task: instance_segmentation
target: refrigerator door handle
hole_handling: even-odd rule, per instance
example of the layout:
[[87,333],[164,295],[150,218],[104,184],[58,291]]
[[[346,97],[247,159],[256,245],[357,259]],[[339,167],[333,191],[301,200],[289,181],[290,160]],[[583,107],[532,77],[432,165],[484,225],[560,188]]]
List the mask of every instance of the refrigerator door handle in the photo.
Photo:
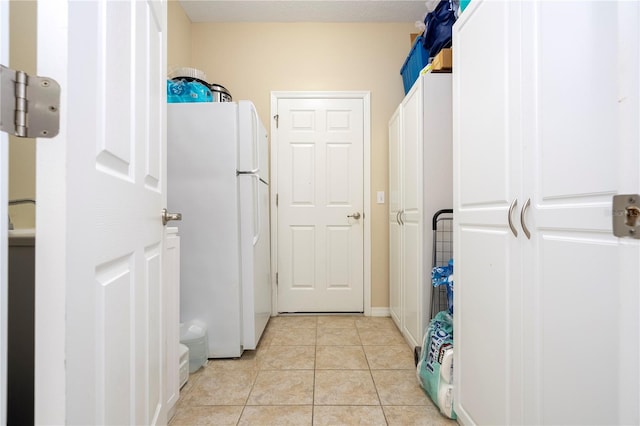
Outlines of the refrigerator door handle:
[[246,171],[236,170],[236,176],[243,175],[247,175],[259,177],[259,168],[257,168],[255,169]]
[[260,152],[259,135],[260,121],[254,105],[250,110],[251,111],[252,121],[253,122],[252,131],[253,140],[252,141],[254,152],[254,158],[257,163],[255,164],[258,168],[258,171],[261,163]]
[[[254,207],[254,220],[255,225],[253,239],[253,244],[255,245],[259,238],[261,231],[261,226],[259,218],[260,216],[260,204],[258,200]],[[256,179],[256,183],[261,182],[259,181],[265,182],[259,175],[259,169],[256,169],[248,171],[242,171],[236,170],[236,176],[249,176]],[[259,196],[258,191],[255,192],[257,198]],[[259,219],[255,220],[256,216]]]
[[262,178],[259,173],[261,171],[258,169],[253,169],[255,170],[245,171],[240,171],[236,170],[236,176],[240,176],[241,175],[257,177],[261,182],[268,186],[270,184]]

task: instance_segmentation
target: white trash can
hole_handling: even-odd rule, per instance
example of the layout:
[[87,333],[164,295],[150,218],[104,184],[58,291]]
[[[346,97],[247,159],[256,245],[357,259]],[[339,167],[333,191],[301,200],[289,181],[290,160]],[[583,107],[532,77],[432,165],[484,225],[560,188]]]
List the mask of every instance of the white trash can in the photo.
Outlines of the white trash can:
[[207,359],[208,344],[207,331],[207,325],[201,321],[193,320],[186,323],[180,324],[180,342],[188,347],[189,351],[189,373],[193,373],[206,363]]

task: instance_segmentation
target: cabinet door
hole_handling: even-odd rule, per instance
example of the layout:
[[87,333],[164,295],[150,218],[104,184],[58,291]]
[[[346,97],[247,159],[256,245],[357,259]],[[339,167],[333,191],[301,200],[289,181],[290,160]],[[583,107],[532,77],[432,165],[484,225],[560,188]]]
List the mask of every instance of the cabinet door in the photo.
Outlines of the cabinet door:
[[[456,355],[456,411],[463,424],[639,424],[639,357],[640,245],[637,240],[613,238],[611,200],[614,194],[640,192],[639,82],[640,6],[637,2],[585,2],[578,5],[559,2],[473,2],[456,24],[454,36],[456,71],[454,78],[454,179],[456,283],[455,303]],[[512,199],[519,201],[512,217],[515,229],[510,232],[504,212]]]
[[422,89],[423,81],[421,77],[405,98],[402,105],[402,207],[403,211],[401,215],[402,227],[402,260],[403,286],[402,299],[403,321],[403,333],[411,346],[417,346],[422,344],[423,316],[423,308],[421,295],[423,256],[422,244],[423,166],[423,104]]
[[401,299],[402,271],[401,267],[402,255],[401,251],[402,247],[402,231],[399,220],[402,186],[401,184],[401,106],[399,106],[394,113],[389,122],[389,239],[389,286],[390,290],[389,299],[390,314],[399,329],[401,329]]
[[510,207],[514,201],[521,205],[520,117],[519,68],[520,58],[519,33],[519,2],[498,2],[473,0],[454,26],[453,123],[454,180],[454,253],[455,271],[454,314],[455,346],[455,410],[462,424],[518,424],[522,422],[521,405],[521,291],[518,241],[523,231],[508,227]]
[[523,102],[523,145],[525,173],[524,194],[532,202],[522,221],[531,233],[531,239],[521,239],[524,263],[523,276],[525,421],[532,424],[638,424],[638,414],[638,322],[638,241],[618,239],[612,235],[611,201],[614,194],[627,192],[638,193],[639,138],[638,133],[638,26],[640,22],[637,2],[603,2],[531,2],[523,6],[522,20]]

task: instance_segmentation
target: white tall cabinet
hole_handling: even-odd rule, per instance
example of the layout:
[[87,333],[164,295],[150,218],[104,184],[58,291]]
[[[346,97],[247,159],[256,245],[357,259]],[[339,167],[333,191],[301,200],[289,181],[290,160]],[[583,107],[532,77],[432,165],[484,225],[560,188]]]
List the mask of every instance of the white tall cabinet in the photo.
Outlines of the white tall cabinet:
[[612,236],[612,195],[640,193],[640,117],[639,98],[640,6],[638,2],[518,2],[473,0],[454,26],[453,133],[454,158],[455,358],[455,410],[461,424],[640,424],[640,241]]
[[390,197],[389,220],[390,244],[390,311],[393,319],[410,346],[420,346],[428,323],[431,298],[431,266],[432,240],[431,219],[434,213],[443,208],[451,208],[452,199],[451,96],[451,74],[437,74],[427,73],[418,79],[391,118],[389,124],[389,191]]

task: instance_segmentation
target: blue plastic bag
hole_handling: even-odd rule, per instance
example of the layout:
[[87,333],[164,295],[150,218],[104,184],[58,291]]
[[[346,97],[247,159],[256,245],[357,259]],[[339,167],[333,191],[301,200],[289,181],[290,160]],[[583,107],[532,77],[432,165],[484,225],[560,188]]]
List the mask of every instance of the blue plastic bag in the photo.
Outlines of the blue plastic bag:
[[448,265],[440,267],[434,267],[432,270],[432,286],[437,287],[442,285],[446,286],[448,309],[449,314],[453,314],[453,287],[454,283],[453,276],[453,259],[449,259]]
[[213,102],[213,97],[210,89],[203,84],[195,81],[177,80],[167,80],[167,103],[182,103],[205,102]]

